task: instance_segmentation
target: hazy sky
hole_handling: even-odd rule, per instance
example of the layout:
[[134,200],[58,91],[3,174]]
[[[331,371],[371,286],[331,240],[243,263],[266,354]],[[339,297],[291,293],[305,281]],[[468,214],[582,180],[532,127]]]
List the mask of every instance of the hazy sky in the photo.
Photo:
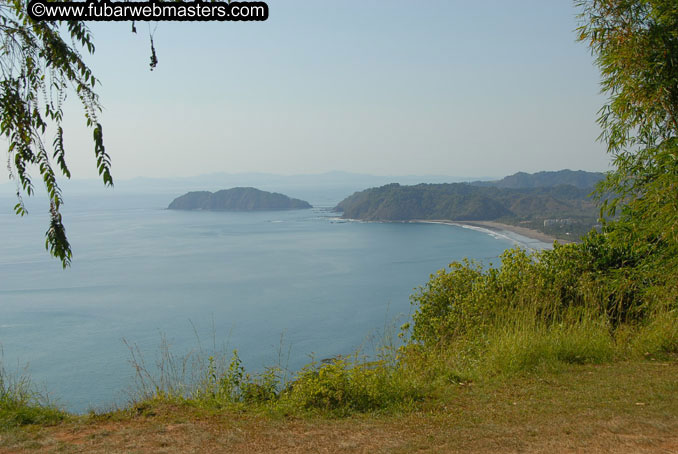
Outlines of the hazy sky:
[[[384,175],[429,174],[464,176],[502,176],[518,171],[570,169],[607,170],[609,158],[596,140],[599,133],[595,115],[605,99],[599,94],[599,76],[586,45],[575,41],[576,11],[569,0],[468,1],[444,0],[409,1],[391,0],[269,0],[270,16],[267,22],[239,23],[152,23],[159,63],[155,71],[149,72],[149,25],[137,23],[138,34],[132,35],[130,23],[91,23],[97,49],[90,61],[102,84],[99,90],[105,109],[102,119],[106,148],[112,158],[114,178],[122,179],[137,176],[187,176],[215,172],[315,173],[338,170]],[[69,108],[66,132],[67,156],[75,179],[96,176],[91,140],[80,112]]]

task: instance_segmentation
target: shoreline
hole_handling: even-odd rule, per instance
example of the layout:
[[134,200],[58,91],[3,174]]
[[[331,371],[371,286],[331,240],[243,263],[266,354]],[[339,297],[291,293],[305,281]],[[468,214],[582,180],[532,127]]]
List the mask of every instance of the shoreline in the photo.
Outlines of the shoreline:
[[413,220],[408,222],[440,224],[449,225],[486,231],[488,233],[495,234],[520,244],[530,249],[551,249],[555,240],[562,244],[571,243],[566,240],[559,239],[555,237],[536,230],[518,226],[491,221],[465,221],[443,220]]
[[423,219],[403,220],[399,221],[393,220],[368,220],[338,218],[343,221],[354,222],[369,222],[404,223],[423,223],[447,225],[476,230],[497,237],[503,238],[514,242],[528,249],[535,250],[552,249],[555,241],[561,244],[568,244],[573,242],[561,239],[555,237],[533,229],[492,221],[461,221],[441,219]]
[[534,229],[491,221],[462,221],[458,224],[466,225],[477,226],[499,231],[504,230],[509,231],[533,239],[552,244],[555,241],[564,244],[570,243],[571,241],[564,240],[547,234]]

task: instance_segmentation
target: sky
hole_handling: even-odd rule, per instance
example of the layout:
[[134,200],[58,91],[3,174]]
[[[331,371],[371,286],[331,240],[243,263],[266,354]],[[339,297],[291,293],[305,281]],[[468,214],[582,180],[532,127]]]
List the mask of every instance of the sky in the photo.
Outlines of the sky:
[[[600,131],[595,118],[605,100],[599,93],[599,74],[587,46],[576,41],[577,11],[569,0],[463,0],[356,0],[350,1],[268,0],[270,15],[266,22],[183,22],[137,23],[138,34],[131,33],[131,23],[90,23],[97,52],[88,59],[101,83],[98,89],[104,109],[101,118],[106,148],[111,157],[114,178],[191,176],[209,173],[266,172],[280,174],[302,174],[343,171],[384,175],[446,175],[462,177],[499,177],[521,171],[559,170],[565,168],[598,171],[609,169],[610,158],[597,140]],[[75,96],[70,95],[65,122],[67,158],[74,178],[96,177],[93,145]],[[149,31],[153,33],[159,64],[150,71]]]

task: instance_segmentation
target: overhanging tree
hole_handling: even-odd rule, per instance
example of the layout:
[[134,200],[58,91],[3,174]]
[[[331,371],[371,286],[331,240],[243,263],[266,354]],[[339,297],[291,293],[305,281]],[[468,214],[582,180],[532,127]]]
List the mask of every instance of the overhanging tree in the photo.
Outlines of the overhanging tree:
[[602,75],[602,91],[610,97],[600,112],[599,123],[603,131],[601,136],[614,158],[615,169],[600,188],[599,194],[613,194],[602,207],[610,215],[621,209],[621,221],[614,230],[617,240],[632,246],[643,248],[649,254],[659,249],[675,251],[678,244],[678,2],[674,0],[588,0],[574,2],[582,9],[579,39],[590,46]]
[[[66,268],[70,263],[72,254],[60,213],[63,200],[56,174],[71,178],[67,164],[62,123],[64,115],[63,106],[67,94],[74,93],[80,100],[87,126],[92,129],[94,153],[99,174],[105,185],[112,186],[113,180],[110,171],[110,159],[104,147],[102,126],[96,118],[101,109],[95,89],[97,80],[83,59],[82,54],[93,54],[95,49],[90,32],[83,21],[36,22],[27,15],[24,0],[1,0],[0,6],[0,133],[8,142],[7,165],[9,175],[17,184],[17,203],[14,209],[19,216],[27,213],[22,196],[30,196],[36,191],[30,172],[36,169],[47,191],[49,202],[50,224],[46,234],[46,247]],[[46,137],[49,129],[55,131],[53,137]]]

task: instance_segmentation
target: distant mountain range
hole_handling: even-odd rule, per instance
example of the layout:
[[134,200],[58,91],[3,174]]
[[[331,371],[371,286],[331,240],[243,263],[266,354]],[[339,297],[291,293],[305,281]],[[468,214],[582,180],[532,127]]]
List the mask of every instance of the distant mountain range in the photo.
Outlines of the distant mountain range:
[[214,193],[206,191],[189,192],[173,200],[167,209],[180,210],[239,211],[269,211],[303,209],[313,208],[307,201],[291,198],[282,194],[263,191],[253,188],[238,187],[226,190],[221,190]]

